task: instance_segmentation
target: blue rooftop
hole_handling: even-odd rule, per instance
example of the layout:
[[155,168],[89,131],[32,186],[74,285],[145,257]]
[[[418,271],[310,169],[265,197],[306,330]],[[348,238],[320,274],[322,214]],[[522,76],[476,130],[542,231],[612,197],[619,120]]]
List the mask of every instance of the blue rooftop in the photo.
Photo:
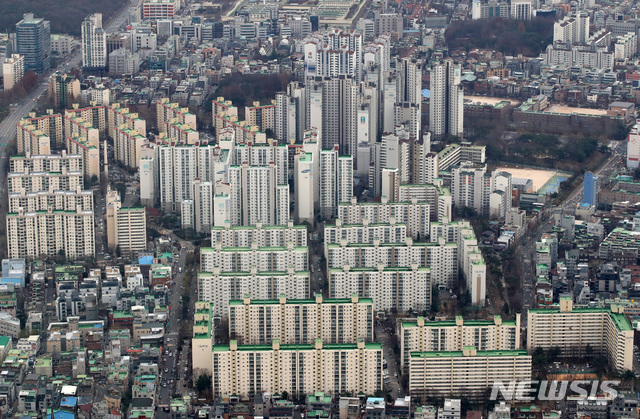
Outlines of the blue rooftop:
[[77,405],[78,399],[77,397],[63,397],[60,403],[61,408],[62,407],[74,407]]

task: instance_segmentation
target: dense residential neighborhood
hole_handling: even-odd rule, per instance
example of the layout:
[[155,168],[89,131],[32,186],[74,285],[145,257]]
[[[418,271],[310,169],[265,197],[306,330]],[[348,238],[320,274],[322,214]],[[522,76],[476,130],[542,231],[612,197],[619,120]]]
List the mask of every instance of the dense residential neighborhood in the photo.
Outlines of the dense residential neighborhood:
[[[61,10],[34,7],[0,34],[0,262],[0,415],[4,418],[83,418],[464,419],[640,418],[640,123],[637,106],[640,101],[640,7],[633,1],[476,0],[390,1],[369,0],[261,1],[130,0],[122,9],[96,7],[71,33],[59,33]],[[19,9],[0,3],[0,13],[15,13]]]

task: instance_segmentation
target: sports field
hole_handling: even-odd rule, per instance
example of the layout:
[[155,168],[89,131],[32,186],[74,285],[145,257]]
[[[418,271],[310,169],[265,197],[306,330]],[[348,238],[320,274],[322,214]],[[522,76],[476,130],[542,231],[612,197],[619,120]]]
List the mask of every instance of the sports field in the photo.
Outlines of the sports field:
[[539,193],[545,194],[549,194],[557,191],[560,183],[568,178],[570,174],[553,170],[540,169],[521,167],[501,167],[497,170],[508,172],[515,178],[531,179],[533,183],[533,190]]

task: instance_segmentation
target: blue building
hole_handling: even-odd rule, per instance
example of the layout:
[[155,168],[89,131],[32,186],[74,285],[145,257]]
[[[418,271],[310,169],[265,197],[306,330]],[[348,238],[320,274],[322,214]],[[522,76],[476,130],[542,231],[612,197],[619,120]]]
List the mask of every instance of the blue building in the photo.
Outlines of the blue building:
[[599,180],[598,176],[591,172],[586,172],[584,176],[583,198],[582,202],[590,205],[597,206],[598,203]]
[[24,56],[24,71],[34,71],[37,73],[41,73],[49,69],[50,65],[51,45],[50,22],[41,18],[35,18],[32,13],[25,13],[21,21],[16,24],[16,47],[17,53]]

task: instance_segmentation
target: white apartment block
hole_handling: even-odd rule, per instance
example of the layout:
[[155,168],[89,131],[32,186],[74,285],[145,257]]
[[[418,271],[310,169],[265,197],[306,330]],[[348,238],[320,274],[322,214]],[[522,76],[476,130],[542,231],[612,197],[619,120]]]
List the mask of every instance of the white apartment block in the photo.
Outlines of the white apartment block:
[[127,252],[132,253],[146,249],[146,211],[144,207],[120,207],[116,213],[116,246],[120,246],[123,252]]
[[16,212],[7,214],[7,232],[8,254],[9,258],[35,258],[56,256],[60,253],[64,253],[65,257],[69,259],[75,259],[95,256],[94,219],[94,212],[79,208],[74,211],[54,210],[50,208],[46,211],[37,211],[27,212],[21,208]]
[[383,197],[380,203],[368,202],[358,203],[356,198],[352,198],[349,203],[342,203],[338,205],[337,217],[344,225],[385,224],[390,224],[394,222],[398,224],[404,224],[406,227],[407,235],[417,240],[426,238],[429,234],[431,214],[431,206],[428,202],[415,199],[405,202],[390,202],[387,198]]
[[248,297],[253,299],[268,300],[278,299],[283,294],[290,298],[299,299],[305,299],[309,297],[309,271],[297,271],[292,267],[282,270],[262,270],[252,267],[246,270],[226,271],[216,267],[209,271],[202,270],[198,275],[198,300],[214,303],[213,312],[215,316],[222,317],[228,315],[229,301]]
[[446,135],[458,136],[462,136],[463,130],[463,98],[464,92],[461,83],[461,65],[447,59],[442,63],[434,65],[430,72],[431,89],[430,106],[430,114],[429,129],[436,137],[440,138]]
[[9,172],[19,172],[24,173],[25,171],[32,172],[62,172],[63,170],[76,172],[83,170],[83,160],[81,155],[67,152],[63,150],[60,154],[35,155],[27,153],[21,156],[12,156],[9,161]]
[[486,146],[474,146],[469,143],[463,143],[459,144],[451,144],[446,146],[443,150],[438,153],[438,159],[439,169],[443,171],[448,170],[452,167],[458,165],[463,162],[469,161],[474,163],[481,164],[485,163],[486,159]]
[[223,247],[221,243],[217,243],[215,247],[209,248],[201,248],[200,252],[201,258],[200,271],[213,272],[215,268],[220,268],[222,272],[250,272],[253,267],[257,268],[259,272],[280,271],[287,271],[292,267],[296,272],[308,270],[308,248],[305,246],[294,247],[292,243],[288,243],[286,247],[258,247],[256,243],[252,243],[250,247]]
[[458,255],[459,267],[462,271],[474,305],[484,305],[486,296],[486,266],[481,252],[479,249],[476,236],[472,227],[468,221],[463,221],[449,222],[446,218],[441,222],[433,222],[431,225],[430,240],[434,241],[442,238],[448,242],[454,242],[458,244]]
[[454,205],[461,207],[468,207],[476,210],[478,214],[484,214],[489,207],[489,198],[491,186],[491,179],[490,174],[486,173],[486,165],[478,165],[468,162],[464,162],[458,166],[452,168],[451,173],[452,178],[451,183],[451,190]]
[[286,226],[274,226],[258,224],[255,226],[231,226],[227,223],[224,227],[215,226],[211,228],[211,246],[215,247],[217,243],[221,243],[223,247],[251,247],[255,242],[258,247],[287,247],[290,242],[295,247],[300,247],[307,246],[307,230],[306,226],[300,225],[294,225],[290,220]]
[[295,209],[295,215],[300,223],[306,221],[313,224],[315,217],[316,196],[317,194],[319,181],[318,162],[319,155],[314,156],[313,153],[306,152],[295,156],[294,169]]
[[395,218],[391,218],[389,223],[385,224],[370,224],[368,219],[364,219],[362,224],[343,224],[341,219],[336,219],[335,224],[331,225],[325,224],[324,231],[324,238],[325,258],[327,255],[327,246],[331,244],[339,244],[343,239],[350,243],[362,243],[373,244],[374,240],[378,240],[382,243],[398,243],[406,241],[407,235],[407,229],[406,225],[395,222]]
[[449,287],[457,280],[458,270],[458,244],[454,242],[446,242],[444,238],[439,238],[437,242],[414,242],[410,237],[403,242],[397,243],[383,243],[375,239],[373,244],[349,243],[344,239],[338,244],[327,245],[327,269],[360,268],[406,268],[415,265],[423,267],[429,267],[431,272],[431,280],[433,284]]
[[570,16],[565,17],[564,19],[554,23],[554,34],[553,39],[554,43],[558,41],[575,44],[580,43],[585,43],[589,37],[589,22],[590,18],[588,14],[582,11],[578,16],[568,17]]
[[321,215],[325,218],[330,218],[335,217],[339,203],[349,202],[353,195],[353,157],[349,156],[341,156],[338,151],[339,147],[336,145],[333,149],[320,151],[320,182],[319,189],[320,209]]
[[158,159],[154,156],[145,156],[143,151],[143,157],[140,158],[139,165],[140,198],[142,206],[153,207],[158,200],[158,194],[159,190],[158,181],[159,183],[157,165]]
[[329,294],[331,298],[348,298],[353,294],[373,300],[374,310],[405,312],[410,310],[421,311],[429,309],[431,305],[431,290],[432,282],[431,269],[414,264],[410,267],[386,267],[380,266],[373,268],[367,267],[351,268],[347,266],[328,270]]
[[485,392],[493,386],[496,381],[509,382],[531,381],[532,357],[523,350],[480,351],[472,346],[465,346],[462,351],[440,352],[414,352],[410,354],[409,365],[409,391],[412,396],[476,397],[480,398],[485,397]]
[[31,124],[28,119],[22,119],[17,126],[17,152],[22,155],[28,153],[35,155],[46,155],[51,153],[51,141],[49,135],[47,135],[35,125]]
[[116,139],[116,129],[122,129],[122,125],[126,125],[126,128],[130,130],[134,130],[144,137],[146,137],[146,120],[139,118],[137,113],[130,113],[128,108],[124,108],[118,103],[113,103],[106,107],[107,127],[109,137],[112,139]]
[[462,316],[456,316],[455,320],[433,321],[427,321],[422,317],[401,322],[398,333],[401,349],[400,354],[402,368],[408,371],[411,352],[440,352],[463,351],[464,347],[473,346],[482,351],[509,350],[520,350],[520,316],[518,312],[514,321],[507,321],[496,315],[492,321],[480,320],[463,321]]
[[592,349],[593,353],[598,353],[607,357],[613,369],[622,372],[633,369],[633,351],[634,331],[620,306],[613,306],[609,309],[599,308],[574,308],[571,297],[561,297],[559,307],[554,309],[530,309],[529,314],[527,334],[527,351],[532,352],[539,347],[545,349],[556,347],[561,349],[561,355],[569,357],[578,356],[583,356],[588,346]]
[[214,189],[212,182],[203,182],[198,178],[196,178],[193,183],[193,189],[192,200],[193,204],[192,225],[195,231],[204,233],[209,232],[214,222],[212,209]]
[[627,142],[627,155],[626,162],[627,168],[632,169],[638,168],[640,165],[640,123],[637,121],[630,131],[628,135]]
[[64,169],[60,172],[30,172],[26,170],[23,172],[10,172],[8,175],[8,192],[19,192],[23,190],[27,192],[38,192],[44,190],[77,190],[83,186],[83,171],[68,171]]
[[452,213],[452,198],[450,190],[442,186],[442,182],[440,179],[437,184],[420,184],[400,185],[398,189],[399,194],[397,198],[389,201],[394,202],[411,202],[415,200],[418,202],[427,202],[430,207],[430,220],[441,220],[445,218],[451,219]]
[[305,61],[306,77],[320,76],[331,77],[342,75],[351,76],[360,81],[361,73],[363,45],[363,37],[358,31],[354,30],[330,29],[323,34],[315,33],[302,41],[304,50]]
[[229,167],[229,185],[230,221],[232,225],[255,225],[259,223],[271,225],[287,225],[290,218],[289,209],[289,189],[288,184],[277,184],[277,169],[274,163],[270,162],[268,166],[249,166],[245,164]]
[[622,36],[617,39],[614,45],[614,55],[615,59],[622,60],[628,59],[637,54],[638,50],[638,46],[637,35],[635,32],[630,32]]
[[268,167],[272,161],[275,165],[276,169],[276,181],[278,185],[283,185],[288,183],[288,148],[285,142],[280,144],[276,140],[271,140],[265,143],[235,144],[231,149],[231,164],[240,166],[246,162],[248,166]]
[[244,400],[263,392],[274,394],[286,392],[294,396],[302,394],[314,394],[319,391],[337,396],[346,392],[372,394],[382,389],[382,345],[378,343],[336,344],[324,344],[319,339],[315,344],[299,345],[285,345],[276,341],[269,345],[251,345],[239,346],[236,341],[231,341],[229,346],[218,345],[214,346],[212,359],[213,395],[218,396],[237,395]]
[[93,200],[93,190],[79,190],[73,191],[47,190],[35,192],[27,192],[23,191],[8,193],[8,212],[16,213],[21,207],[27,212],[45,211],[49,208],[56,210],[74,211],[79,207],[83,210],[93,211],[94,207]]
[[24,57],[18,54],[11,54],[11,57],[5,58],[2,64],[3,86],[5,92],[11,89],[21,81],[24,76]]
[[245,344],[269,344],[274,340],[287,344],[313,344],[319,338],[325,343],[352,343],[361,340],[367,342],[373,342],[374,313],[373,302],[370,298],[360,298],[356,296],[342,299],[324,299],[318,293],[314,299],[288,299],[283,295],[273,300],[254,300],[247,298],[230,301],[228,318],[229,326],[229,337]]
[[83,20],[81,27],[82,61],[82,66],[86,68],[107,68],[107,62],[106,33],[102,26],[102,13],[94,13]]
[[169,98],[163,98],[156,102],[157,121],[157,125],[159,132],[166,132],[166,123],[173,120],[181,124],[187,124],[192,127],[196,128],[196,115],[189,112],[189,108],[183,108],[177,103],[171,103]]

